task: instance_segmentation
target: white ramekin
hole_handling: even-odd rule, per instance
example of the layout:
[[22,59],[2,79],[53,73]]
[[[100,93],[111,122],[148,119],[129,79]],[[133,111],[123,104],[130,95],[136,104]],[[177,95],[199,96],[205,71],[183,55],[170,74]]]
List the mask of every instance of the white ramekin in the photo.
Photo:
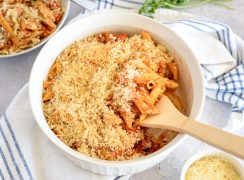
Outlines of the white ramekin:
[[244,167],[242,163],[235,157],[234,156],[219,150],[210,150],[208,151],[204,151],[196,154],[190,157],[186,162],[183,167],[181,171],[180,178],[180,180],[184,180],[184,178],[186,174],[189,167],[196,161],[204,157],[212,155],[222,156],[223,157],[230,161],[234,166],[240,175],[242,180],[243,178],[244,180]]
[[47,37],[41,40],[41,42],[33,47],[29,48],[25,50],[21,51],[20,52],[7,55],[0,55],[0,58],[8,58],[18,56],[32,51],[38,48],[48,41],[62,26],[64,23],[68,15],[71,3],[69,0],[61,0],[62,4],[62,5],[64,12],[63,16],[60,22],[59,22],[55,31]]
[[58,55],[69,45],[75,41],[97,33],[106,31],[113,32],[125,32],[131,34],[139,33],[141,30],[145,30],[151,33],[154,39],[158,42],[167,45],[169,49],[176,53],[180,71],[181,96],[187,101],[189,115],[194,119],[198,118],[202,109],[204,98],[204,85],[203,76],[198,62],[191,50],[183,40],[176,34],[165,26],[160,24],[154,20],[134,13],[130,13],[122,11],[107,11],[95,12],[80,19],[70,24],[57,33],[43,48],[37,57],[32,69],[29,84],[29,92],[30,102],[33,114],[37,123],[48,138],[51,141],[70,159],[82,168],[87,169],[93,172],[106,175],[123,175],[137,173],[149,168],[160,162],[165,158],[182,142],[186,135],[179,134],[177,137],[164,147],[156,152],[139,159],[123,161],[109,161],[92,158],[77,152],[71,149],[58,139],[48,126],[42,110],[42,83],[46,78],[49,70]]

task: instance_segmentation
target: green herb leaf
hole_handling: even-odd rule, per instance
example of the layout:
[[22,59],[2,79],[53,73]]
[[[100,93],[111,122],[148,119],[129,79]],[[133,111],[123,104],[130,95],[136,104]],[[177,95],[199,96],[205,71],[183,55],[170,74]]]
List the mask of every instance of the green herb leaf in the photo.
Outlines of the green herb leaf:
[[229,6],[224,3],[229,2],[233,0],[145,0],[144,4],[142,6],[139,10],[138,13],[141,14],[151,17],[152,17],[152,13],[153,15],[157,9],[160,8],[179,9],[188,8],[196,6],[207,3],[211,3],[225,8],[227,9],[231,9],[233,8]]

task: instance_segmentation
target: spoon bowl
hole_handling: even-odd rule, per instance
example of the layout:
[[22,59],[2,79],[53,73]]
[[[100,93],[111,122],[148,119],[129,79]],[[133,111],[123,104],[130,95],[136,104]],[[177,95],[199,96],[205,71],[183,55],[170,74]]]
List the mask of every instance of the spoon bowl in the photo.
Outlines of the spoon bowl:
[[161,128],[173,130],[178,132],[187,134],[215,147],[232,154],[243,159],[244,159],[244,138],[233,134],[228,133],[222,130],[203,124],[192,119],[186,116],[179,111],[173,104],[167,96],[163,95],[156,105],[157,108],[161,110],[159,114],[150,116],[139,124],[144,127],[157,128]]

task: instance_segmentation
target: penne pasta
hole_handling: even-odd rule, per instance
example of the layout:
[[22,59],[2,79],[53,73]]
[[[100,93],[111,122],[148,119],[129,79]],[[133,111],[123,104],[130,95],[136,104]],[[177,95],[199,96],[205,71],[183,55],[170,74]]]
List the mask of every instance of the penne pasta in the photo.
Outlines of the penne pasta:
[[43,102],[46,102],[50,100],[54,95],[54,93],[50,90],[46,90],[48,91],[44,92],[43,97]]
[[120,114],[126,124],[129,129],[132,128],[132,122],[133,122],[129,115],[125,112],[124,111],[120,111]]
[[176,81],[178,80],[178,69],[175,62],[173,61],[172,61],[167,64],[167,65],[169,69],[173,76],[173,80]]
[[139,123],[140,123],[144,120],[145,120],[148,115],[146,114],[141,114],[139,119]]
[[142,62],[147,65],[149,68],[155,72],[157,72],[159,68],[159,65],[151,60],[147,59]]
[[150,80],[148,81],[146,86],[148,90],[153,90],[151,89],[155,88],[156,84],[156,82],[152,80]]
[[61,67],[61,64],[59,63],[55,63],[51,68],[48,74],[49,81],[50,80],[51,80],[55,78],[60,71]]
[[166,79],[165,84],[166,88],[173,89],[175,89],[179,86],[178,83],[174,82],[176,81]]
[[4,6],[0,6],[0,32],[8,35],[3,37],[4,42],[9,41],[12,43],[4,43],[2,48],[0,46],[0,55],[6,55],[19,52],[29,48],[33,47],[39,43],[46,37],[55,31],[58,24],[63,16],[63,11],[61,3],[61,0],[25,0],[4,0]]
[[0,12],[0,24],[6,31],[8,35],[9,40],[10,39],[16,49],[16,46],[18,46],[18,40],[14,35],[13,29],[12,28],[8,22],[1,14]]
[[150,41],[152,41],[152,39],[151,34],[145,31],[142,31],[141,34],[142,38],[146,39]]
[[137,97],[134,97],[133,101],[139,110],[142,114],[152,114],[154,105],[153,104],[150,98],[145,96],[141,96]]
[[160,82],[164,81],[164,78],[159,75],[156,73],[152,71],[150,71],[150,72],[142,74],[142,75],[135,78],[134,77],[134,82],[137,84],[144,85],[148,83],[150,81],[162,81]]
[[[146,119],[148,115],[149,114],[141,114],[139,118],[139,123]],[[154,107],[152,113],[151,114],[153,115],[161,113],[160,112],[160,110],[158,108]]]
[[153,89],[152,90],[149,96],[150,96],[152,103],[155,104],[160,96],[164,93],[165,89],[166,88],[162,85],[164,84],[159,84]]
[[[121,122],[121,118],[114,114],[107,114],[106,116],[105,114],[105,118],[104,116],[105,121],[111,124],[116,126],[117,125],[121,124],[122,120]],[[128,119],[128,117],[125,117],[126,116],[125,112],[123,115],[124,115],[124,118],[123,117],[121,114],[122,117],[123,119],[126,123],[129,128],[130,125],[130,127],[132,126],[132,122],[131,121],[131,125]],[[124,112],[121,113],[122,114]]]
[[51,88],[51,87],[54,83],[54,81],[43,81],[43,88],[46,90]]
[[[178,68],[170,55],[165,47],[154,43],[151,36],[148,32],[142,32],[141,35],[129,36],[123,33],[118,34],[114,33],[104,32],[73,43],[68,47],[59,55],[50,69],[47,77],[43,84],[43,110],[49,126],[56,135],[66,144],[73,149],[79,152],[92,157],[107,160],[127,160],[147,155],[156,151],[168,143],[175,137],[176,133],[171,131],[158,132],[155,137],[150,134],[150,128],[141,127],[140,125],[148,116],[160,113],[160,109],[156,107],[158,101],[163,94],[167,95],[177,108],[183,111],[184,106],[180,99],[175,93],[178,86]],[[54,21],[48,12],[44,17],[50,21]],[[40,11],[45,12],[45,6]],[[33,29],[36,27],[29,27]]]

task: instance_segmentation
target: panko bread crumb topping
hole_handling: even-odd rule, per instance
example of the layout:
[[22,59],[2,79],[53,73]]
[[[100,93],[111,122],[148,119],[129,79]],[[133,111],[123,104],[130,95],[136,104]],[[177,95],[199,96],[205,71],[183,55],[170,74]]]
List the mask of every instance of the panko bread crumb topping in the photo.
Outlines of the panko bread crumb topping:
[[127,160],[141,157],[156,151],[168,143],[176,136],[176,132],[165,130],[160,133],[159,137],[154,137],[148,128],[139,127],[139,123],[149,115],[155,114],[161,112],[154,105],[163,93],[167,95],[178,107],[180,110],[184,110],[182,104],[175,91],[178,86],[178,69],[174,60],[174,57],[163,45],[157,44],[153,41],[150,34],[145,32],[131,36],[124,34],[112,33],[104,32],[73,43],[68,47],[58,56],[50,70],[47,78],[43,83],[43,110],[49,126],[59,139],[74,150],[91,157],[107,160]]

